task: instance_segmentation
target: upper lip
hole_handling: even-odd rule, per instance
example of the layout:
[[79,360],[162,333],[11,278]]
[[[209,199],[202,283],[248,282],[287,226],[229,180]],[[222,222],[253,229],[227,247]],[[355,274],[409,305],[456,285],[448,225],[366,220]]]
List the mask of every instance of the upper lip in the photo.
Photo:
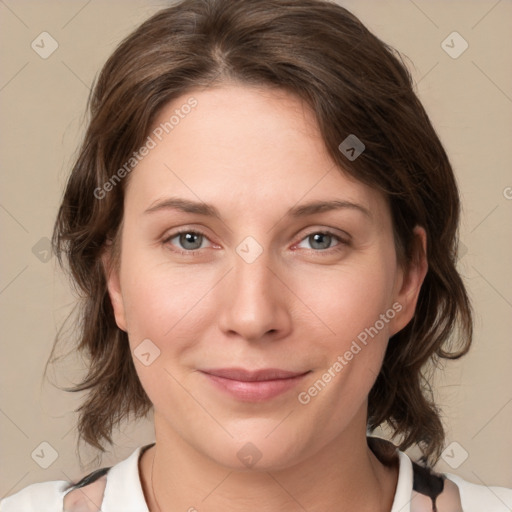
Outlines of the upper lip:
[[248,370],[241,368],[222,368],[218,369],[205,369],[199,370],[204,373],[228,379],[248,382],[263,381],[284,379],[296,377],[308,373],[308,371],[296,372],[280,369],[273,368],[253,370]]

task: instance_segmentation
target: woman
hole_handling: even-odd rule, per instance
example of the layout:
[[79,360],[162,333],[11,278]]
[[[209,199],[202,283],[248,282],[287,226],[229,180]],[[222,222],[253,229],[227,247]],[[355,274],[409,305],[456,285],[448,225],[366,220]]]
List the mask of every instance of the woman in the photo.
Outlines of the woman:
[[[78,424],[80,438],[99,449],[121,419],[154,411],[155,443],[137,449],[129,458],[110,468],[99,469],[78,482],[57,481],[34,484],[2,501],[2,511],[34,510],[171,511],[415,511],[506,511],[512,506],[512,490],[472,484],[453,474],[436,474],[432,469],[444,447],[444,430],[421,370],[429,363],[464,356],[471,346],[471,306],[456,267],[459,196],[449,160],[412,88],[410,76],[394,51],[371,34],[354,16],[336,4],[318,0],[187,0],[155,14],[120,45],[103,68],[90,100],[91,120],[61,205],[54,232],[54,248],[83,294],[79,346],[90,358],[89,374],[73,391],[88,390]],[[369,434],[386,422],[400,441],[397,446]],[[422,450],[422,460],[413,463],[403,451],[414,444]],[[457,325],[459,337],[455,350],[452,334]]]

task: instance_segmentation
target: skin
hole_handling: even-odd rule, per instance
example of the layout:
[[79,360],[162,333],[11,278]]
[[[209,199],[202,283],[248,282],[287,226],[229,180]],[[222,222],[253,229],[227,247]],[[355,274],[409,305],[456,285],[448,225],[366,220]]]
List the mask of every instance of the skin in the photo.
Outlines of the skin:
[[[427,268],[424,229],[417,227],[414,232],[421,242],[415,263],[406,270],[397,263],[389,205],[380,193],[344,174],[327,154],[313,114],[297,97],[282,91],[228,84],[204,91],[194,91],[170,103],[161,111],[155,126],[167,120],[192,95],[199,103],[133,170],[127,186],[120,244],[120,265],[114,265],[108,250],[104,258],[110,294],[118,327],[128,332],[132,352],[145,338],[157,346],[161,354],[147,367],[134,357],[135,366],[145,391],[153,403],[156,444],[140,460],[141,479],[149,510],[158,512],[150,482],[151,467],[154,462],[153,485],[161,512],[190,510],[227,511],[277,511],[390,511],[398,477],[397,467],[387,468],[373,455],[366,443],[367,396],[378,374],[389,338],[410,322]],[[295,389],[264,402],[242,402],[216,389],[198,368],[278,368],[309,373]],[[346,352],[357,335],[372,325],[397,302],[402,308],[307,406],[298,402],[298,393],[309,389]],[[223,219],[166,208],[145,212],[170,196],[215,205]],[[308,202],[336,199],[357,204],[368,211],[368,215],[352,206],[294,218],[286,216],[289,209]],[[250,264],[235,251],[247,236],[254,237],[263,252]],[[249,442],[256,446],[262,458],[250,469],[239,460],[236,453]],[[183,254],[195,244],[174,234],[180,228],[205,234],[197,239],[195,255]],[[328,229],[335,235],[316,241],[312,235]]]

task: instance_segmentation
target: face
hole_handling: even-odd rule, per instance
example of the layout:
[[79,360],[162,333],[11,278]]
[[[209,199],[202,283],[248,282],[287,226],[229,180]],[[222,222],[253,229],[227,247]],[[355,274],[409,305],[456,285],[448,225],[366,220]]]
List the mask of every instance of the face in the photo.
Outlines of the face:
[[[228,85],[185,95],[163,108],[153,128],[154,146],[131,173],[126,192],[119,267],[108,274],[108,284],[118,326],[127,332],[138,376],[154,407],[157,438],[179,438],[197,451],[226,466],[243,469],[247,455],[260,458],[259,468],[284,468],[342,442],[366,434],[367,396],[378,374],[389,338],[410,321],[426,269],[424,260],[405,271],[397,264],[389,206],[382,194],[347,176],[328,156],[313,115],[299,99],[282,91]],[[179,109],[179,122],[164,137],[158,129]],[[194,109],[182,108],[192,96],[197,103]],[[424,241],[424,232],[418,228],[415,234]]]

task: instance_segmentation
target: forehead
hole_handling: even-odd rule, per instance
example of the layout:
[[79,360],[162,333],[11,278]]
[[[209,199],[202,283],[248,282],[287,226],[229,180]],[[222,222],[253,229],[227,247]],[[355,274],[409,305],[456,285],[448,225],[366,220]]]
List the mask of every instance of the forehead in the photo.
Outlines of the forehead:
[[168,194],[219,204],[227,204],[250,207],[270,209],[299,202],[303,198],[308,200],[340,198],[360,203],[369,209],[382,209],[384,200],[377,192],[344,173],[328,154],[314,114],[306,103],[296,96],[284,90],[247,86],[228,85],[205,90],[194,90],[175,99],[161,110],[149,133],[155,145],[133,170],[126,197],[141,208]]
[[296,162],[303,161],[305,167],[310,161],[323,166],[332,164],[326,152],[323,141],[319,133],[315,116],[306,103],[296,96],[284,90],[249,86],[227,85],[201,91],[193,91],[174,100],[161,111],[152,130],[164,127],[167,120],[185,109],[185,105],[193,98],[197,104],[188,114],[184,115],[168,134],[164,135],[166,146],[177,156],[194,152],[198,159],[209,158],[217,171],[221,168],[235,172],[231,175],[236,177],[236,171],[256,170],[260,175],[276,169],[276,163],[283,161]]

